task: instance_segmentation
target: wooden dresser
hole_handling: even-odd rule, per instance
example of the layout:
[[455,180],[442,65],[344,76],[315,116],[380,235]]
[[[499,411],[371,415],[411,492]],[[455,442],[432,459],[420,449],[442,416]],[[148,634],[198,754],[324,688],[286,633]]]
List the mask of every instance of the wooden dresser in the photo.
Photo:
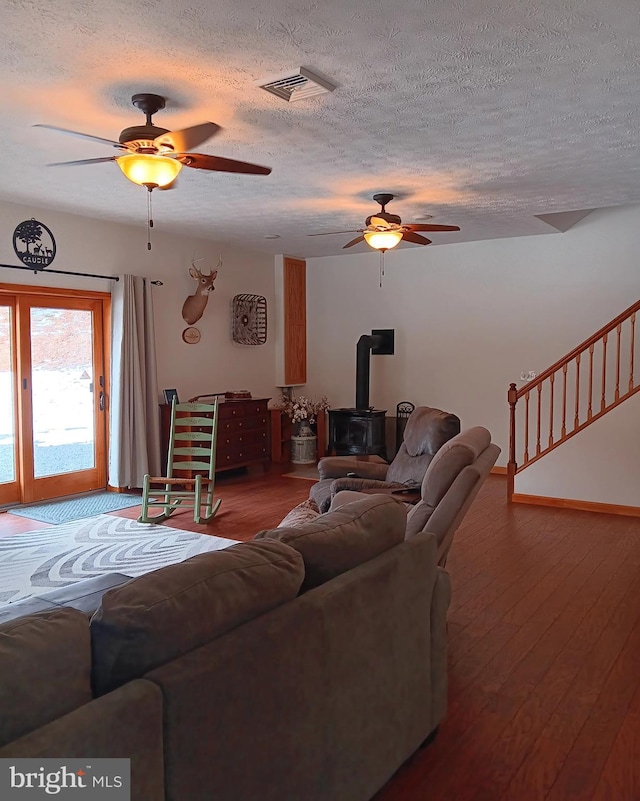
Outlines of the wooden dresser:
[[[270,462],[270,417],[267,407],[268,398],[246,399],[220,401],[216,445],[216,472],[233,469],[259,463],[266,465]],[[162,464],[166,467],[166,462],[171,414],[171,407],[167,404],[161,404],[161,430]]]

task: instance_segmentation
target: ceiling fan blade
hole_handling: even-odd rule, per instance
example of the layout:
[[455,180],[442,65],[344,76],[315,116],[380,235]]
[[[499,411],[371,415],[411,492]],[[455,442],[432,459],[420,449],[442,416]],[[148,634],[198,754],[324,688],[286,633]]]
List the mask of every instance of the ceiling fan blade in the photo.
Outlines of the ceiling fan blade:
[[199,145],[212,137],[221,130],[220,126],[211,122],[206,122],[180,130],[169,132],[158,137],[154,140],[154,144],[159,147],[163,145],[167,145],[176,153],[184,153]]
[[119,149],[128,150],[127,146],[115,141],[92,135],[44,124],[36,124],[31,127],[38,127],[63,133],[77,137],[110,145]]
[[105,157],[89,159],[78,160],[52,163],[47,164],[47,166],[75,166],[108,162],[117,160],[115,156],[110,157]]
[[307,236],[320,236],[338,234],[352,233],[356,232],[360,232],[364,229],[350,229],[348,230],[329,232],[316,233],[312,234],[307,234]]
[[366,241],[365,240],[364,236],[359,236],[343,246],[343,249],[345,249],[353,246],[357,244],[362,241]]
[[368,218],[368,226],[375,228],[382,228],[386,229],[390,227],[389,222],[385,218],[378,216],[374,215]]
[[179,153],[170,155],[182,162],[186,166],[205,170],[262,175],[269,175],[271,172],[271,168],[236,160],[196,153]]
[[423,245],[427,245],[431,243],[431,240],[412,232],[403,232],[402,239],[413,243]]
[[457,226],[453,226],[432,224],[407,224],[403,227],[407,228],[411,231],[428,231],[432,232],[441,231],[458,231],[461,229]]

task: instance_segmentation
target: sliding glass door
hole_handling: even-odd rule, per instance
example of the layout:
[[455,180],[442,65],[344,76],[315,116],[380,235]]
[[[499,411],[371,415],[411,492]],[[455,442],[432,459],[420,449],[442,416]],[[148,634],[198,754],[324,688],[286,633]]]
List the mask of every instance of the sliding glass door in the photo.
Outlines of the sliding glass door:
[[16,413],[16,358],[14,333],[15,327],[15,298],[4,298],[0,296],[0,505],[19,501],[21,496],[18,475],[18,443],[16,433],[18,419]]
[[10,295],[3,293],[0,297],[0,332],[4,345],[0,351],[0,503],[37,501],[102,488],[106,486],[106,388],[104,364],[103,300],[93,297],[40,295],[35,293]]

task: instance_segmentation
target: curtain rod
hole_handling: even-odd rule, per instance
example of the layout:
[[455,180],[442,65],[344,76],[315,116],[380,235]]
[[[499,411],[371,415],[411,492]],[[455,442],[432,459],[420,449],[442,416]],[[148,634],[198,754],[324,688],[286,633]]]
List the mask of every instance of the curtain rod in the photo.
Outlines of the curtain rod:
[[[35,274],[42,273],[51,273],[76,276],[102,279],[115,281],[119,281],[119,276],[111,276],[85,273],[44,268],[39,269],[20,265],[14,265],[0,264],[0,268],[23,270],[31,271]],[[162,286],[164,282],[157,280],[152,280],[150,284],[157,286]]]

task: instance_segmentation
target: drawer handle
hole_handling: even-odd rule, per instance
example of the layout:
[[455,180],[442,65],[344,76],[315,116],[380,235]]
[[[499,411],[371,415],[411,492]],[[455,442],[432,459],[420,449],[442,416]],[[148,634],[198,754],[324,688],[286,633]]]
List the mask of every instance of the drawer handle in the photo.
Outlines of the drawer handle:
[[226,456],[226,459],[229,460],[230,460],[231,457],[230,456]]
[[230,444],[231,440],[228,438],[227,437],[226,443],[229,444]]
[[243,422],[239,422],[238,425],[238,427],[242,427],[243,424],[241,423]]
[[242,442],[242,437],[238,437],[238,441],[241,442]]

